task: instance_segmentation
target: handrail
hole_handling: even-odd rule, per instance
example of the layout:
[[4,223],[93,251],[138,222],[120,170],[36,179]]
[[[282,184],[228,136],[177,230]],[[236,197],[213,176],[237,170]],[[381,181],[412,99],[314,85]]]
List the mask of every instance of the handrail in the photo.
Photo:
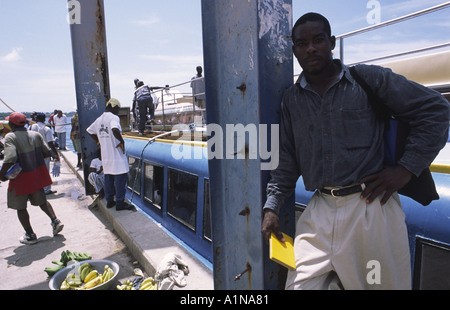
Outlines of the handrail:
[[450,46],[450,42],[446,42],[448,43],[438,44],[436,45],[423,48],[409,51],[390,55],[376,58],[369,59],[350,64],[348,65],[350,66],[362,63],[372,62],[374,61],[378,61],[395,57],[405,56],[411,54],[423,52],[440,48]]
[[450,7],[450,0],[441,4],[413,13],[397,18],[378,24],[353,31],[338,36],[335,38],[339,39],[340,45],[340,59],[344,62],[344,38],[346,38],[360,34],[370,31],[378,29],[391,25],[411,19],[427,14],[431,13]]
[[[162,126],[164,131],[167,127],[172,127],[173,124],[167,124],[166,115],[166,110],[168,107],[170,111],[170,106],[177,103],[176,95],[182,95],[184,99],[187,93],[179,92],[173,95],[173,104],[171,99],[168,104],[164,102],[164,97],[172,94],[164,93],[178,87],[186,85],[199,80],[204,80],[203,75],[202,77],[192,78],[191,80],[173,85],[166,85],[163,87],[148,86],[155,89],[151,91],[151,94],[157,96],[161,100],[158,104],[158,106],[161,105],[162,119],[160,124],[153,124],[157,126]],[[196,106],[195,101],[195,96],[203,95],[206,93],[195,93],[191,92],[190,94],[192,97],[192,110],[193,114],[202,114],[202,123],[205,123],[205,118],[204,113]],[[184,112],[180,110],[176,113]],[[198,113],[196,113],[196,109],[198,109]],[[155,105],[155,112],[157,107]],[[137,123],[137,120],[134,121]],[[155,117],[157,116],[155,113]],[[186,101],[183,102],[186,103]]]

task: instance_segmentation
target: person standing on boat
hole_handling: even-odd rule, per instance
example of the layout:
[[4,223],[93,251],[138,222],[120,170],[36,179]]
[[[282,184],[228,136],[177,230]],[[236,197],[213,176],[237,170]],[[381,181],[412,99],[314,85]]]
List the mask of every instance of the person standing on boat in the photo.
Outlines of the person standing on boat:
[[202,75],[203,70],[201,66],[197,66],[196,69],[197,73],[193,78],[192,76],[190,87],[191,85],[194,100],[195,104],[200,108],[204,109],[206,105],[205,100],[205,83],[204,79]]
[[[153,92],[149,86],[145,85],[143,81],[135,81],[136,89],[134,95],[132,108],[134,119],[138,121],[138,129],[139,135],[143,135],[145,130],[145,126],[147,122],[148,115],[150,115],[150,120],[153,121],[154,117],[154,107],[153,100],[151,92]],[[138,111],[135,110],[137,106]]]
[[411,129],[404,155],[395,167],[383,166],[383,144],[384,121],[376,116],[365,92],[352,77],[348,68],[339,60],[333,60],[332,52],[336,42],[327,19],[315,12],[301,16],[292,29],[293,52],[303,70],[297,82],[285,92],[281,105],[279,166],[271,172],[271,179],[268,184],[262,227],[263,238],[267,241],[272,233],[283,241],[278,213],[284,202],[294,191],[298,177],[302,176],[306,190],[315,192],[307,207],[297,222],[294,244],[296,270],[288,272],[286,289],[411,289],[410,252],[405,217],[397,191],[407,184],[413,175],[418,175],[430,164],[447,142],[449,122],[449,103],[437,92],[410,81],[388,69],[377,66],[360,65],[355,69],[372,87],[377,96],[384,99],[397,118],[410,124]]
[[132,210],[133,208],[125,202],[125,195],[127,186],[129,167],[127,157],[125,154],[125,142],[122,136],[122,130],[118,115],[121,107],[120,103],[117,99],[111,98],[106,104],[105,112],[92,123],[87,129],[88,133],[100,146],[104,175],[104,190],[107,203],[107,209],[116,206],[116,210]]
[[[59,154],[55,146],[53,134],[52,130],[47,126],[45,124],[45,119],[46,117],[44,113],[38,112],[35,116],[36,124],[31,125],[30,130],[35,131],[40,133],[43,138],[45,143],[50,149],[53,152],[52,155],[55,161],[60,161]],[[56,193],[56,191],[51,191],[51,185],[44,187],[45,194],[48,195]],[[50,157],[45,157],[45,161],[48,171],[50,171]]]
[[55,134],[56,132],[58,138],[59,150],[67,150],[66,145],[66,139],[67,131],[66,127],[67,123],[67,118],[65,114],[63,114],[62,110],[58,110],[56,115],[55,115],[53,119],[55,124]]
[[30,222],[30,218],[27,208],[27,202],[30,201],[31,205],[40,207],[43,212],[50,218],[54,237],[62,230],[64,226],[56,216],[51,204],[47,200],[44,192],[44,188],[52,183],[44,158],[50,157],[50,151],[39,133],[34,131],[28,130],[24,127],[27,121],[25,115],[21,113],[15,112],[9,116],[9,125],[12,131],[5,136],[5,157],[0,172],[0,181],[8,181],[6,175],[8,171],[14,164],[18,163],[21,168],[20,173],[13,179],[9,180],[7,199],[7,207],[17,211],[18,218],[25,231],[24,236],[20,238],[20,242],[24,244],[33,244],[38,242],[37,236],[34,232]]

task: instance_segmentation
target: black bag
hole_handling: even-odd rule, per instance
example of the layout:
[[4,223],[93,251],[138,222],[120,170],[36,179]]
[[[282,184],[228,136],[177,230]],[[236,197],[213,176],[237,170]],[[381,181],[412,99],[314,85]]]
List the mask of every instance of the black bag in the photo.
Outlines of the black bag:
[[[386,126],[384,135],[385,151],[385,158],[384,163],[391,166],[398,162],[403,155],[407,137],[410,129],[408,124],[394,119],[390,114],[388,109],[374,93],[369,86],[357,73],[354,67],[350,67],[349,70],[353,77],[364,90],[367,94],[369,100],[377,114],[385,120]],[[429,168],[426,168],[417,178],[414,174],[409,183],[399,190],[398,193],[411,198],[425,206],[429,205],[434,200],[438,200],[439,196],[436,190],[435,184]]]

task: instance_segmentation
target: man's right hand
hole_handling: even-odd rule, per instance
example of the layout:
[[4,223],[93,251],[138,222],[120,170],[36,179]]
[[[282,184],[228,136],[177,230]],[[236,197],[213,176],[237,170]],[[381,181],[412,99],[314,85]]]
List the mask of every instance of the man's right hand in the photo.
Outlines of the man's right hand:
[[278,215],[274,212],[270,210],[265,211],[265,212],[261,230],[263,235],[264,240],[265,240],[268,244],[272,231],[277,238],[277,239],[281,241],[281,242],[285,242],[285,240],[281,232],[279,219]]

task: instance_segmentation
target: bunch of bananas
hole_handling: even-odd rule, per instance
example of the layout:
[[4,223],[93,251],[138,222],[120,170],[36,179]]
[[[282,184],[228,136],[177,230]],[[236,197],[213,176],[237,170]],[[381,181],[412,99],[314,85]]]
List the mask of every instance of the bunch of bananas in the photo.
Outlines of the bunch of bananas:
[[80,276],[80,280],[83,282],[85,282],[87,278],[87,277],[93,270],[93,268],[91,264],[89,263],[84,263],[78,268],[78,272]]
[[73,260],[79,262],[92,259],[92,258],[89,254],[85,253],[72,252],[68,250],[66,250],[61,252],[61,257],[60,262],[61,262],[65,265],[67,265],[68,262]]
[[108,281],[113,277],[114,273],[114,271],[108,266],[110,265],[105,265],[104,270],[102,277],[102,283],[106,283]]
[[49,275],[47,276],[52,277],[55,273],[64,268],[72,263],[75,263],[83,261],[92,259],[92,258],[89,254],[85,253],[72,252],[68,250],[66,250],[61,252],[61,257],[59,261],[52,261],[52,263],[56,265],[54,266],[47,267],[43,270]]
[[134,283],[130,280],[126,280],[122,285],[118,285],[116,286],[117,290],[136,290],[135,286],[134,288]]
[[146,278],[142,277],[137,277],[132,280],[127,280],[121,285],[117,285],[116,288],[118,290],[157,290],[157,284],[155,280],[151,277]]
[[156,281],[151,277],[148,277],[142,282],[140,287],[139,290],[156,290],[158,289]]
[[92,268],[94,267],[89,263],[84,263],[75,271],[69,272],[66,278],[63,282],[60,287],[61,290],[68,290],[72,289],[79,290],[88,290],[107,282],[114,276],[114,272],[109,265],[105,265],[103,275],[96,270]]

